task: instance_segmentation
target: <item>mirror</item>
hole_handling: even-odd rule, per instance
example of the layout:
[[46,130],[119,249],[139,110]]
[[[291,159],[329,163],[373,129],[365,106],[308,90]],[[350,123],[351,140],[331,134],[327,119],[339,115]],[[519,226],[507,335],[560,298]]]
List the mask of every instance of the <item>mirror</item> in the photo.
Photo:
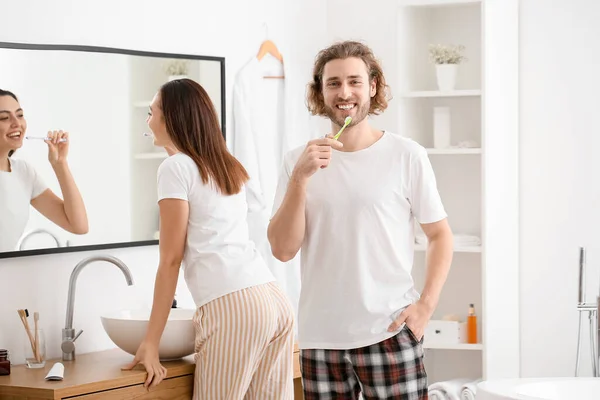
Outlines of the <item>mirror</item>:
[[[158,244],[158,213],[156,179],[157,168],[167,155],[164,149],[154,147],[152,137],[143,136],[149,131],[146,121],[150,101],[162,84],[183,75],[200,83],[209,94],[217,111],[225,136],[225,58],[188,55],[155,53],[96,47],[0,43],[0,88],[15,93],[28,123],[23,144],[10,158],[28,160],[45,184],[59,197],[63,198],[57,178],[48,160],[48,145],[42,140],[26,140],[30,137],[45,137],[48,131],[63,130],[69,133],[68,164],[86,207],[89,229],[86,234],[78,235],[70,233],[56,225],[30,206],[28,221],[18,243],[0,249],[0,258],[31,255]],[[7,207],[6,188],[4,197],[0,194],[0,207]]]

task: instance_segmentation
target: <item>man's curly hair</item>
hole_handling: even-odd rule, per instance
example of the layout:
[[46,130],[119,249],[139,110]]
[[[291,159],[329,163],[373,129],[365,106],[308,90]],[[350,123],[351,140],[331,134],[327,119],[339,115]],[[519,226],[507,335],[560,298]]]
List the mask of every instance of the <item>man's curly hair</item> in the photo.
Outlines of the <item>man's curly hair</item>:
[[373,114],[378,115],[386,109],[391,98],[389,95],[389,88],[386,82],[381,65],[374,55],[371,49],[364,44],[356,41],[345,41],[336,43],[329,47],[320,51],[317,56],[313,70],[313,80],[309,83],[307,93],[307,106],[312,115],[326,116],[326,110],[322,90],[322,86],[323,72],[326,64],[333,60],[354,57],[362,60],[366,64],[370,82],[376,79],[376,94],[371,99],[369,114]]

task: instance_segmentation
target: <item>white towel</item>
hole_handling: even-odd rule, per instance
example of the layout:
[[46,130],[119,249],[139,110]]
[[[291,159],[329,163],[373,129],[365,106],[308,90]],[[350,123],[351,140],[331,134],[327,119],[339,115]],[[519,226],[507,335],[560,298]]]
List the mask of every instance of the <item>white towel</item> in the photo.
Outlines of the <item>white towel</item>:
[[435,390],[429,390],[428,392],[428,396],[429,400],[447,400],[448,398],[442,391],[433,389]]
[[481,382],[481,378],[477,380],[473,381],[467,383],[463,385],[461,392],[461,400],[475,400],[476,398],[476,387],[479,382]]
[[464,385],[472,381],[468,379],[454,379],[452,380],[437,382],[429,385],[428,390],[429,397],[433,400],[461,400],[461,391]]
[[455,234],[454,237],[454,241],[456,244],[463,245],[479,245],[481,244],[481,240],[479,237],[471,235],[461,234]]
[[444,391],[436,389],[432,389],[434,390],[429,390],[428,393],[429,400],[448,400],[451,398],[446,395]]
[[419,234],[415,236],[415,243],[420,244],[426,244],[428,241],[426,236],[422,234]]

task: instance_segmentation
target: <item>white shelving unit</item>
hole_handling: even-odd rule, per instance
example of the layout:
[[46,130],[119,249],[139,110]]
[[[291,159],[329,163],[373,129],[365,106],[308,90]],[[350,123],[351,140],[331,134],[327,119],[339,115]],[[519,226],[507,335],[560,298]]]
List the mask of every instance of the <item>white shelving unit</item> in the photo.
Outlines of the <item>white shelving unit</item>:
[[469,344],[465,343],[453,344],[432,344],[424,343],[424,349],[451,350],[464,350],[479,351],[483,350],[483,344]]
[[147,160],[158,159],[162,160],[168,157],[167,153],[163,151],[164,152],[152,152],[135,154],[133,158],[140,160]]
[[[482,246],[456,246],[454,249],[454,253],[482,253]],[[415,246],[415,251],[420,252],[426,251],[426,247],[427,246],[418,244],[416,245]]]
[[474,155],[483,153],[481,148],[450,148],[446,149],[432,148],[426,148],[428,154],[433,155],[466,155],[470,154]]
[[[438,187],[448,214],[448,218],[454,233],[482,237],[483,227],[482,221],[483,193],[482,156],[485,152],[482,118],[482,104],[484,96],[482,89],[482,1],[412,0],[400,0],[398,12],[398,64],[402,96],[398,104],[398,131],[412,138],[426,148],[437,179]],[[463,246],[457,243],[454,250],[453,263],[437,309],[431,319],[440,319],[450,313],[466,320],[469,304],[474,303],[478,320],[478,343],[437,344],[425,342],[425,358],[429,383],[454,378],[479,378],[484,376],[484,363],[486,344],[482,341],[483,261],[486,246]],[[455,91],[439,91],[437,85],[435,67],[429,60],[429,44],[464,45],[467,61],[459,66]],[[437,106],[449,107],[451,118],[451,148],[435,148],[433,137],[433,108]],[[425,245],[416,245],[413,273],[417,287],[422,287],[425,279],[426,261]],[[465,141],[473,143],[479,147],[455,147]]]
[[416,6],[425,8],[428,7],[454,7],[472,3],[476,4],[481,3],[481,0],[419,0],[400,0],[399,3],[402,6]]
[[425,98],[448,97],[466,97],[481,96],[481,90],[454,90],[450,91],[428,90],[423,91],[413,91],[405,93],[404,97],[409,98]]

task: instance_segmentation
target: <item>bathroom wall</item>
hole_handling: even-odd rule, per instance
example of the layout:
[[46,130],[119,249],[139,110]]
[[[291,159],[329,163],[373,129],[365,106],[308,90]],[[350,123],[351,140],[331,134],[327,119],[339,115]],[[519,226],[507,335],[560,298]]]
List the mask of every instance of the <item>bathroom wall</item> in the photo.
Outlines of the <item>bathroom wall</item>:
[[[598,177],[600,160],[597,156],[600,143],[598,109],[600,50],[598,17],[600,13],[600,3],[594,0],[520,0],[520,174],[521,256],[520,260],[521,366],[522,376],[574,376],[578,318],[576,310],[578,273],[578,246],[587,246],[588,253],[587,301],[595,301],[599,291],[600,245],[598,230],[600,222],[600,185]],[[581,374],[590,376],[589,329],[584,318]]]
[[[368,10],[364,0],[327,0],[327,28],[329,40],[356,40],[365,42],[371,47],[375,55],[381,63],[385,74],[387,83],[390,87],[392,97],[399,97],[399,93],[395,92],[398,87],[397,58],[397,43],[396,30],[398,5],[396,1],[382,0],[369,1]],[[372,117],[373,125],[380,129],[396,132],[397,124],[397,102],[392,99],[386,111],[382,115]],[[372,19],[365,18],[364,12],[368,12],[376,20],[377,27],[373,27]]]
[[[226,58],[226,74],[228,109],[231,101],[231,89],[235,74],[257,51],[264,36],[263,22],[267,22],[269,36],[285,51],[293,49],[297,69],[305,71],[308,78],[315,53],[329,41],[326,26],[327,11],[319,0],[284,2],[273,0],[232,0],[210,1],[175,0],[167,3],[156,0],[84,2],[58,0],[51,2],[38,0],[27,2],[17,2],[4,9],[5,19],[0,28],[0,41],[92,45],[158,51],[222,56]],[[22,308],[40,312],[41,324],[47,333],[49,358],[60,356],[60,335],[64,323],[69,275],[78,261],[93,254],[108,253],[121,258],[132,270],[136,286],[128,288],[120,271],[106,263],[91,264],[79,275],[75,304],[74,327],[85,331],[77,341],[77,352],[81,353],[114,347],[102,329],[99,314],[123,307],[138,307],[151,303],[158,252],[156,247],[137,248],[0,260],[0,282],[2,297],[0,309],[0,347],[10,349],[14,362],[21,362],[23,347],[23,328],[15,310]],[[191,297],[181,282],[177,297],[181,306],[192,306]],[[230,112],[227,124],[231,126]]]

